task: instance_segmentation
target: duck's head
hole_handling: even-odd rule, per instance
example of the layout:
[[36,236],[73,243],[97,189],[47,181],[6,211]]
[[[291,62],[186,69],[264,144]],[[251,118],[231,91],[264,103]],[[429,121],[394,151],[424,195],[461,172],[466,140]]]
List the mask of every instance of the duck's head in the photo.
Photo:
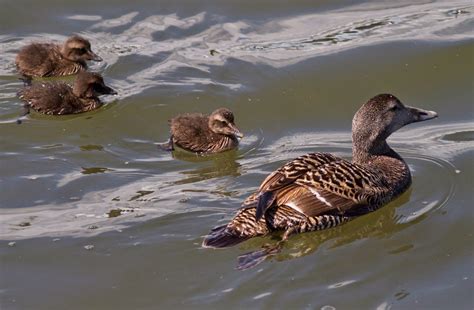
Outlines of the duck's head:
[[105,85],[104,81],[101,75],[97,73],[82,71],[77,76],[73,86],[73,93],[77,96],[83,98],[95,98],[100,95],[111,94],[115,95],[118,93],[111,88]]
[[377,153],[379,149],[385,147],[385,141],[391,134],[407,124],[433,119],[437,117],[437,113],[433,111],[429,111],[417,108],[406,106],[397,98],[390,94],[381,94],[372,98],[357,111],[352,122],[352,133],[354,146],[365,147],[367,153]]
[[97,55],[91,50],[91,46],[90,42],[86,39],[78,35],[74,35],[67,39],[67,40],[64,44],[61,49],[61,54],[67,59],[71,61],[84,63],[89,60],[98,61],[102,61],[102,58]]
[[221,134],[229,136],[233,136],[241,138],[244,136],[236,126],[234,122],[234,116],[232,112],[228,109],[224,108],[221,108],[216,110],[210,115],[209,120],[209,127],[214,133]]

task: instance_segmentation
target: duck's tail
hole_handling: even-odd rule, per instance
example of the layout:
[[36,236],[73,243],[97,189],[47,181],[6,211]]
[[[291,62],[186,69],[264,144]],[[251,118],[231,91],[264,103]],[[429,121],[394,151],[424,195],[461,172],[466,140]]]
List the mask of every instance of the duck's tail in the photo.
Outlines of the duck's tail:
[[202,244],[203,247],[221,248],[233,246],[254,237],[265,235],[270,232],[263,218],[256,222],[255,214],[256,212],[256,207],[246,207],[241,209],[240,209],[236,215],[228,224],[216,227],[206,236]]

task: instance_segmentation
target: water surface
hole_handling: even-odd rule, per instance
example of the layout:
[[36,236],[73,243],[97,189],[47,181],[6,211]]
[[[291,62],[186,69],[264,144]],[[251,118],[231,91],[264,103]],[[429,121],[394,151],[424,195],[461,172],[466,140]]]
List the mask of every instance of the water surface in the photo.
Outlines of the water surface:
[[[2,5],[0,38],[0,304],[2,309],[166,308],[363,309],[469,309],[473,307],[473,194],[474,108],[473,103],[474,7],[470,1],[367,2],[347,1],[206,1],[117,1],[113,4],[90,1],[46,1],[8,2]],[[403,196],[378,211],[331,230],[293,236],[281,253],[248,271],[235,271],[236,256],[276,241],[273,237],[255,239],[226,250],[201,249],[202,238],[213,227],[230,219],[244,198],[254,191],[267,174],[294,157],[313,151],[329,152],[351,159],[350,125],[353,114],[368,98],[383,92],[393,93],[406,104],[439,112],[439,119],[405,127],[388,140],[410,165],[414,184]],[[120,96],[103,98],[107,104],[96,112],[55,118],[31,113],[20,126],[15,123],[22,106],[15,93],[23,86],[15,72],[14,57],[20,48],[32,41],[63,40],[71,33],[79,33],[91,39],[93,49],[107,61],[90,65],[92,70],[100,72]],[[174,155],[158,150],[156,144],[168,138],[167,120],[179,113],[192,111],[209,112],[223,105],[234,111],[238,127],[246,134],[239,150],[206,158],[180,153]]]

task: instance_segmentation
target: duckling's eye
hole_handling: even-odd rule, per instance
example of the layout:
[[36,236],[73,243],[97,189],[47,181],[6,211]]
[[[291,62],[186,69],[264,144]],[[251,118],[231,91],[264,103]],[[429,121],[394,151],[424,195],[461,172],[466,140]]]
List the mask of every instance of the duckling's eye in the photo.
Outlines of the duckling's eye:
[[392,106],[389,110],[391,111],[394,111],[399,110],[400,107],[397,105]]
[[80,54],[85,54],[87,52],[86,48],[79,48],[77,49]]
[[225,121],[220,121],[221,125],[223,126],[227,126],[227,122]]

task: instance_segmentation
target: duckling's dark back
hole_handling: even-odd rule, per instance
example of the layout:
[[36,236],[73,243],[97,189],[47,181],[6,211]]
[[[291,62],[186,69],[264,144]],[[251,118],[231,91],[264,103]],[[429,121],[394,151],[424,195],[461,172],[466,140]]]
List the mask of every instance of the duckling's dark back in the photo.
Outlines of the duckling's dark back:
[[51,54],[54,48],[54,44],[32,44],[25,47],[20,51],[16,58],[16,64],[21,74],[29,76],[37,75],[38,76],[44,76],[51,72],[54,68],[51,61]]
[[41,113],[53,115],[68,114],[83,112],[87,109],[81,99],[74,95],[71,88],[68,84],[60,82],[51,82],[49,83],[38,83],[26,88],[19,92],[19,98],[26,102],[31,108]]
[[40,43],[35,43],[22,48],[16,58],[16,65],[20,73],[21,74],[27,76],[36,76],[41,77],[54,76],[69,75],[74,74],[82,70],[86,69],[85,63],[79,62],[72,62],[63,58],[60,53],[59,48],[56,44]]
[[195,152],[207,152],[209,149],[209,144],[213,141],[219,139],[218,135],[211,131],[208,126],[208,117],[202,114],[196,113],[186,114],[180,115],[170,120],[171,132],[172,137],[175,144],[185,149]]

